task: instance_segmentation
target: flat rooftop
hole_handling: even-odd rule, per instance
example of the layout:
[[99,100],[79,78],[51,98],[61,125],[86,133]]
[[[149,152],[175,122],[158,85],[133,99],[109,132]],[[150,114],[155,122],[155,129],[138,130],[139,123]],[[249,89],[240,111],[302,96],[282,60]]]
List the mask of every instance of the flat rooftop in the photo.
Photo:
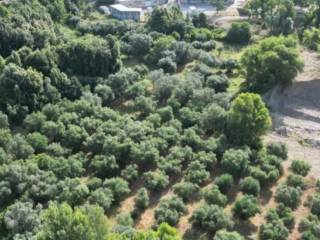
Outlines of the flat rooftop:
[[142,12],[142,8],[131,8],[121,4],[114,4],[109,6],[111,7],[109,8],[113,8],[119,11],[124,12]]

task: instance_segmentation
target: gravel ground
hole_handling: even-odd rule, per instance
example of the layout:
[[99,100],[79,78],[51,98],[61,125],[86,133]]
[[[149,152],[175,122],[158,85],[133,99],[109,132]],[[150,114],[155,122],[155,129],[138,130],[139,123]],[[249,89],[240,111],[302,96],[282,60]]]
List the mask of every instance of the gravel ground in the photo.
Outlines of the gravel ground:
[[268,137],[272,139],[277,139],[287,143],[289,150],[289,159],[304,159],[310,162],[313,168],[312,173],[315,177],[320,178],[320,54],[303,49],[301,49],[301,55],[303,56],[305,63],[304,71],[298,75],[293,85],[283,91],[276,89],[266,95],[265,100],[271,111],[273,119],[273,125],[275,132]]

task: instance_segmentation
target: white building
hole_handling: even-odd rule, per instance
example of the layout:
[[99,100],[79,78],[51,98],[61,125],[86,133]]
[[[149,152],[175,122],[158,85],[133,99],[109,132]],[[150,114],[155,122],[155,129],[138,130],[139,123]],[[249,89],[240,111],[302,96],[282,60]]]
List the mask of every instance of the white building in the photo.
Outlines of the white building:
[[143,10],[142,12],[142,8],[130,8],[125,6],[121,4],[113,4],[115,5],[110,5],[109,8],[111,15],[116,18],[122,20],[130,20],[141,21]]

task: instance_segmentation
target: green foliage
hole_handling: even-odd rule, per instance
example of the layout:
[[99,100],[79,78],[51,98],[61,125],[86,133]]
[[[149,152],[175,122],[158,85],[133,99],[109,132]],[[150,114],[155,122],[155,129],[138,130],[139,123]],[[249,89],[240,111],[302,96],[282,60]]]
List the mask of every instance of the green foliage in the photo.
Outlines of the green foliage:
[[120,213],[117,217],[117,224],[121,225],[122,226],[128,227],[132,227],[134,222],[132,218],[130,213]]
[[303,176],[307,176],[307,175],[309,172],[311,168],[310,164],[306,161],[302,160],[294,160],[293,162],[292,160],[291,166],[291,170],[295,173]]
[[222,208],[217,205],[209,205],[205,204],[194,211],[190,220],[195,226],[199,227],[204,230],[210,232],[216,232],[219,230],[227,228],[232,226],[233,224],[230,217],[224,212]]
[[305,179],[301,176],[299,175],[291,174],[287,177],[287,182],[285,183],[289,186],[291,186],[295,188],[299,188],[303,190],[306,188],[306,183]]
[[304,45],[310,49],[315,51],[319,51],[320,49],[320,30],[316,28],[311,28],[313,29],[306,29],[303,34],[303,39],[302,41]]
[[209,132],[222,132],[225,130],[227,115],[226,111],[223,108],[216,104],[212,104],[206,108],[202,114],[200,118],[201,124],[204,129]]
[[294,209],[298,207],[300,203],[301,190],[300,188],[296,188],[283,184],[279,186],[276,191],[275,198],[277,202],[282,203],[286,206],[291,208]]
[[169,198],[161,200],[160,204],[159,205],[155,211],[155,218],[158,224],[159,223],[167,223],[172,226],[176,225],[178,222],[180,217],[186,212],[186,208],[185,205],[182,200],[176,196],[174,196]]
[[289,232],[287,228],[285,226],[282,221],[278,220],[276,221],[274,221],[264,224],[260,227],[259,234],[259,238],[262,240],[285,240],[288,238]]
[[128,182],[123,179],[119,177],[115,177],[115,178],[106,179],[103,184],[104,187],[109,189],[112,190],[114,197],[115,201],[119,202],[121,200],[130,192],[130,189],[128,185]]
[[224,230],[219,230],[215,235],[213,239],[214,240],[244,240],[244,236],[243,238],[238,232],[231,232]]
[[304,65],[297,51],[297,46],[296,42],[293,38],[277,37],[271,37],[263,40],[257,45],[250,47],[243,55],[241,60],[246,70],[246,84],[248,89],[252,91],[263,93],[271,89],[272,87],[277,86],[285,87],[291,84],[296,75],[302,70]]
[[246,220],[254,216],[258,213],[260,213],[260,208],[258,204],[258,199],[251,195],[244,195],[244,196],[236,200],[233,210],[234,214],[240,218],[241,219]]
[[188,181],[195,184],[201,184],[208,180],[210,175],[208,171],[206,171],[206,166],[198,161],[194,161],[189,164],[187,170],[186,168],[185,179]]
[[161,172],[146,172],[144,175],[146,187],[148,189],[151,191],[155,191],[162,190],[169,184],[169,180],[168,176]]
[[276,156],[285,160],[288,156],[288,151],[287,146],[283,143],[277,142],[273,142],[267,145],[267,150],[268,154],[272,154]]
[[148,192],[146,188],[140,188],[137,193],[137,195],[135,199],[135,207],[139,209],[144,209],[148,207],[149,203],[149,196]]
[[182,182],[175,184],[173,187],[174,193],[176,194],[185,201],[191,200],[196,196],[199,191],[199,187],[197,184],[189,182]]
[[84,209],[78,208],[74,210],[68,205],[65,203],[60,205],[54,204],[50,205],[50,206],[43,216],[43,226],[41,231],[38,236],[38,240],[60,240],[67,239],[74,240],[78,239],[91,240],[95,239],[104,240],[109,230],[106,227],[106,220],[101,209],[97,207],[93,206],[86,206]]
[[248,44],[251,38],[251,33],[250,24],[247,22],[235,22],[234,24],[233,22],[226,36],[226,40],[231,43],[242,44]]
[[30,68],[26,70],[14,64],[8,64],[4,68],[0,77],[0,91],[1,95],[0,100],[0,105],[2,109],[4,109],[10,118],[20,123],[26,115],[28,113],[32,111],[40,109],[46,102],[58,100],[59,96],[52,96],[52,93],[48,93],[48,87],[50,87],[50,80],[49,82],[45,80],[42,74]]
[[159,6],[155,8],[154,8],[147,24],[153,32],[154,31],[169,34],[175,31],[179,33],[181,37],[185,34],[186,28],[186,23],[183,18],[183,15],[179,7],[174,6],[169,8]]
[[246,93],[242,93],[232,102],[232,106],[228,113],[228,132],[229,140],[237,144],[241,144],[256,145],[262,135],[265,134],[271,125],[271,119],[269,115],[269,112],[262,100],[260,96],[256,94]]
[[241,179],[240,185],[241,191],[246,194],[250,194],[256,196],[258,196],[260,192],[261,189],[259,181],[254,178],[250,176],[248,177],[247,177],[242,180]]
[[236,149],[228,149],[223,155],[221,162],[222,167],[226,170],[226,172],[231,174],[234,176],[240,176],[246,172],[248,167],[249,161],[249,155],[247,151],[246,150]]
[[202,195],[208,204],[217,205],[223,207],[225,207],[227,203],[228,200],[226,196],[220,192],[219,188],[215,185],[214,185],[211,187],[206,188],[202,191]]
[[315,194],[312,198],[311,205],[311,213],[319,217],[320,215],[320,196],[319,194]]
[[234,181],[232,175],[228,174],[223,174],[217,177],[216,178],[214,182],[218,187],[220,191],[224,193],[231,189],[231,188],[234,183]]
[[72,71],[75,75],[83,75],[95,77],[99,76],[106,77],[111,74],[117,71],[120,67],[119,52],[119,48],[118,44],[115,39],[110,37],[106,40],[97,37],[89,36],[91,37],[87,37],[65,44],[58,48],[57,52],[59,57],[59,67],[64,70],[68,70]]

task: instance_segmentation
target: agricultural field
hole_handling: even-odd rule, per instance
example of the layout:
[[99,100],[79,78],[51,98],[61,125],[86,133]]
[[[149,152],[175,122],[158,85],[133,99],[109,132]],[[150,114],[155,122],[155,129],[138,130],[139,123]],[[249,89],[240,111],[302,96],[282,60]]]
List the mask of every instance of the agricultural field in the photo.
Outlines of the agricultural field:
[[0,0],[0,240],[251,240],[320,240],[320,53],[320,2],[313,0],[285,0],[275,1],[248,0],[244,7],[226,6],[224,0],[211,2],[220,9],[213,17],[201,13],[185,16],[176,4],[155,7],[143,22],[119,21],[98,11],[98,5],[114,3],[110,1],[62,0]]

